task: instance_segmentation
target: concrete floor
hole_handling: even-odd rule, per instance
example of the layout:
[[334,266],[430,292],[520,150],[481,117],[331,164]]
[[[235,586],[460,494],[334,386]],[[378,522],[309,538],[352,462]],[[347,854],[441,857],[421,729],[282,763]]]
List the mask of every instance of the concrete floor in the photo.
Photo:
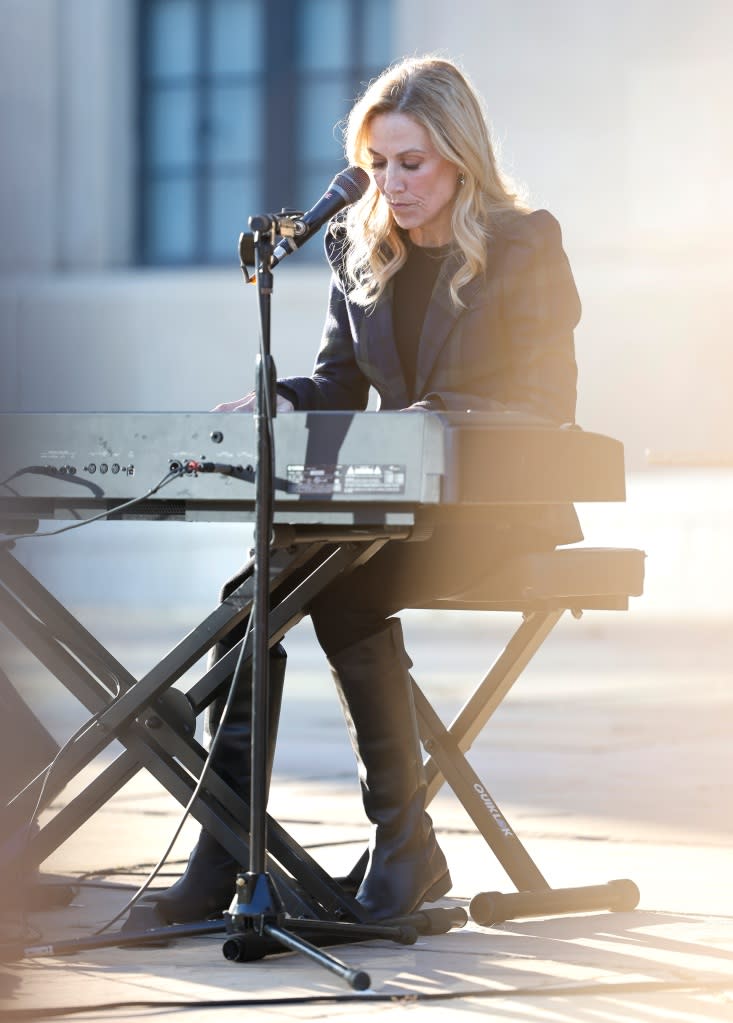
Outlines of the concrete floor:
[[[346,1018],[378,1012],[421,1018],[439,1013],[442,1023],[474,1011],[502,1020],[602,1021],[733,1020],[733,886],[729,881],[733,827],[733,778],[729,739],[733,726],[733,689],[730,684],[733,636],[725,623],[636,621],[632,614],[586,614],[581,621],[562,620],[472,747],[471,762],[552,886],[575,886],[631,877],[642,892],[636,911],[523,919],[483,928],[473,922],[447,934],[421,937],[411,947],[380,941],[338,946],[333,954],[370,974],[371,988],[360,995],[298,952],[238,965],[223,959],[221,934],[184,938],[164,947],[95,949],[68,955],[29,956],[0,966],[0,991],[6,1020],[55,1018],[114,1019],[234,1020],[248,1006],[261,1018]],[[368,836],[354,781],[353,762],[333,691],[306,622],[289,637],[290,664],[269,812],[334,875],[349,869]],[[84,879],[71,906],[3,917],[3,938],[26,948],[89,935],[115,915],[161,854],[181,814],[176,802],[143,771],[49,857],[42,872]],[[452,717],[517,623],[492,616],[411,614],[404,621],[417,677],[444,719]],[[444,788],[430,808],[452,871],[454,888],[441,905],[464,907],[480,891],[514,890],[453,794]],[[97,623],[114,635],[114,652],[129,669],[140,672],[164,651],[174,625],[162,615],[138,622]],[[42,704],[44,721],[58,737],[75,725],[74,703],[29,669],[24,681],[30,703]],[[163,872],[177,874],[195,837],[197,826],[188,820]]]

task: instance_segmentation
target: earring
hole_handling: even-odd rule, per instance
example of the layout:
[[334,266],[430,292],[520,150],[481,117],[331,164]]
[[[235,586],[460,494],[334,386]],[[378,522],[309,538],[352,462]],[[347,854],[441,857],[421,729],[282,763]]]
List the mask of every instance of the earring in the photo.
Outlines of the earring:
[[464,186],[466,182],[466,178],[464,173],[462,171],[458,176],[458,183],[460,186]]

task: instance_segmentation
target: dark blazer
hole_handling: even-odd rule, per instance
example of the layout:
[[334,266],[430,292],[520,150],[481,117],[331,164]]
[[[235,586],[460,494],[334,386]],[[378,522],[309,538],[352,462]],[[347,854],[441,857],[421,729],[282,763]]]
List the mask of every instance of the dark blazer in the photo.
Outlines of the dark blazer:
[[[513,217],[497,233],[489,245],[486,272],[461,289],[465,309],[454,307],[448,287],[457,266],[458,255],[446,259],[437,278],[421,332],[415,386],[419,405],[434,411],[519,410],[562,424],[574,422],[577,372],[572,333],[580,317],[580,301],[563,247],[559,224],[549,212],[543,210]],[[342,270],[343,242],[335,231],[326,234],[326,252],[333,271],[326,321],[312,376],[279,379],[278,390],[292,398],[300,410],[365,410],[371,385],[377,391],[381,410],[397,410],[410,404],[392,327],[392,280],[376,305],[368,310],[350,302]],[[559,508],[543,517],[557,543],[582,539],[573,510]]]

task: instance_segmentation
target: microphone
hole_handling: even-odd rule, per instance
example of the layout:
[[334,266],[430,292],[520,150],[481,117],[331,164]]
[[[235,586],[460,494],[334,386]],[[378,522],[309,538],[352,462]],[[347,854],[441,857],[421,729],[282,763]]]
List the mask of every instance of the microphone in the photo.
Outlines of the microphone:
[[369,176],[366,171],[357,166],[351,166],[335,176],[324,194],[312,208],[295,221],[295,236],[283,238],[274,250],[271,265],[273,267],[299,248],[329,220],[342,209],[360,199],[369,185]]

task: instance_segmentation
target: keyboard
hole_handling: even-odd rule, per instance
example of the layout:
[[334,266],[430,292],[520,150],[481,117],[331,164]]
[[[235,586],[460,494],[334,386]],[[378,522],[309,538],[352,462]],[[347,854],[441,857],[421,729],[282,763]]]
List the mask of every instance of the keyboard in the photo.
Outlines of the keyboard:
[[[413,522],[417,509],[459,505],[500,506],[625,500],[624,446],[613,438],[575,428],[556,427],[520,413],[293,412],[278,415],[274,422],[274,520],[278,522],[366,525]],[[0,520],[75,519],[110,511],[111,517],[165,520],[250,520],[254,519],[257,445],[253,415],[241,413],[181,412],[85,413],[0,413]],[[168,477],[161,489],[128,509],[120,506],[145,494]]]

